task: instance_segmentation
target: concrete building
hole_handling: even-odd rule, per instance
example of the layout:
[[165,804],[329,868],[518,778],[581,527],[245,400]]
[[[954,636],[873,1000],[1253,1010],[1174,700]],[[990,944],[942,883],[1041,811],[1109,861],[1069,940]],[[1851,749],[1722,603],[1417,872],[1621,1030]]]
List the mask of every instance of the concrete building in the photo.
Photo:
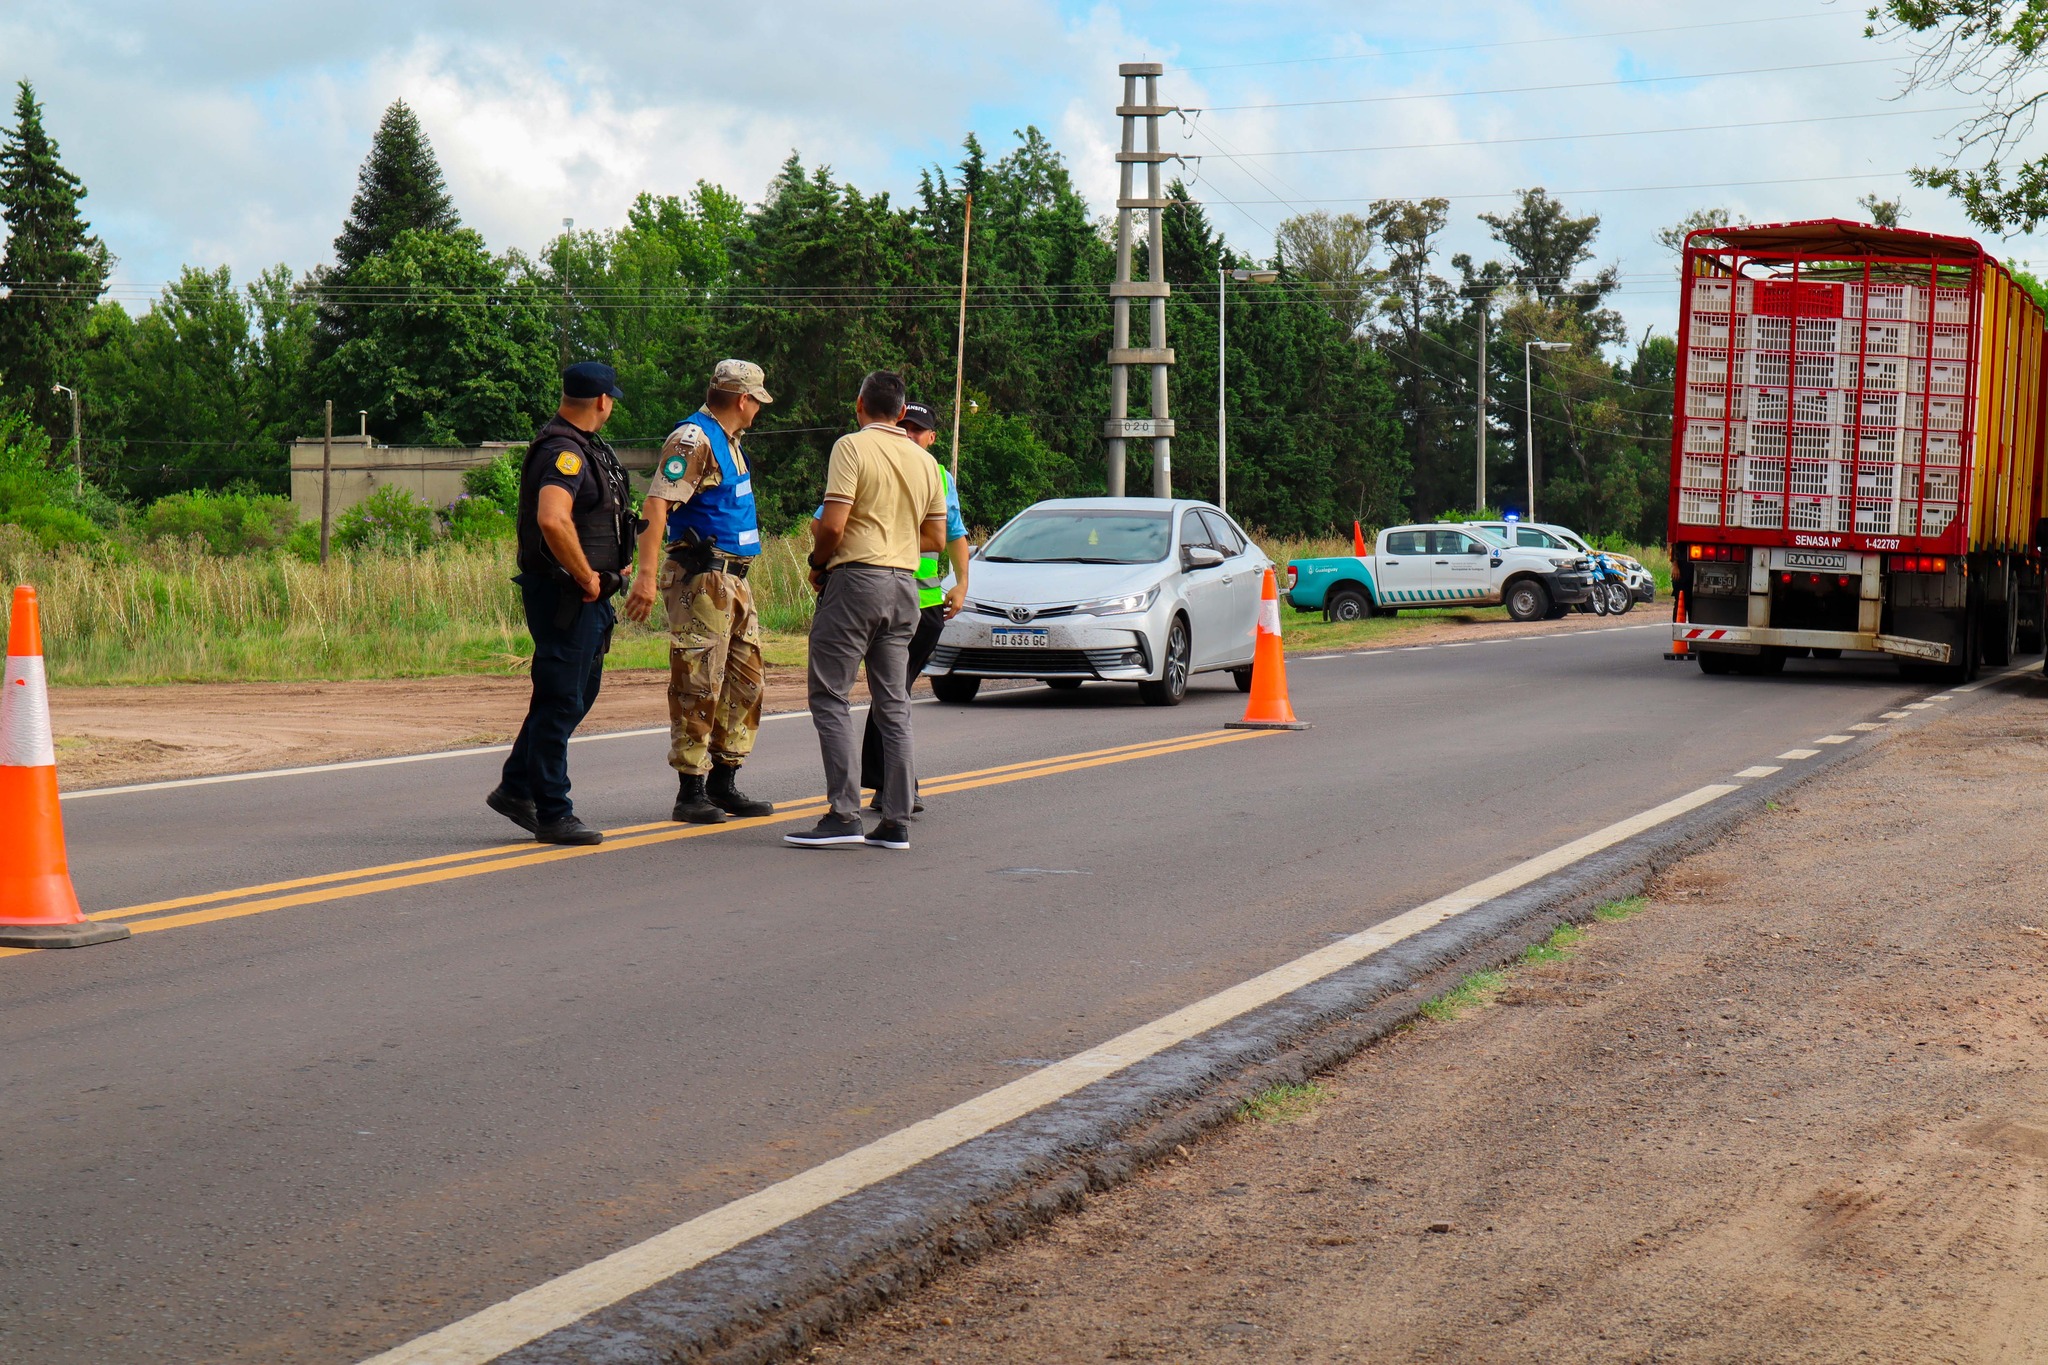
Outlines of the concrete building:
[[[329,516],[336,519],[384,485],[397,485],[436,508],[447,506],[464,493],[464,472],[488,462],[508,450],[523,450],[523,444],[489,443],[476,447],[405,447],[382,445],[363,435],[334,436],[329,481]],[[290,449],[291,496],[302,521],[317,524],[320,518],[323,448],[321,438],[300,438]],[[617,451],[630,473],[650,475],[658,452],[652,448],[630,448]]]

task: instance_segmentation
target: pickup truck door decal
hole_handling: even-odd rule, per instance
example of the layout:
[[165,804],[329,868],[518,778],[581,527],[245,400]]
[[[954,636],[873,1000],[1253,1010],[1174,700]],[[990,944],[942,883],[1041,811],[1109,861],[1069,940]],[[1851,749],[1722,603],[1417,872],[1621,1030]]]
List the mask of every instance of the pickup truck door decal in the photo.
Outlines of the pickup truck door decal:
[[1424,530],[1389,531],[1382,537],[1381,552],[1377,557],[1382,601],[1385,605],[1421,604],[1434,600],[1431,578],[1429,531]]
[[1488,546],[1476,538],[1459,531],[1437,530],[1431,532],[1432,585],[1438,599],[1444,601],[1468,601],[1484,599],[1492,595],[1490,562],[1492,557]]

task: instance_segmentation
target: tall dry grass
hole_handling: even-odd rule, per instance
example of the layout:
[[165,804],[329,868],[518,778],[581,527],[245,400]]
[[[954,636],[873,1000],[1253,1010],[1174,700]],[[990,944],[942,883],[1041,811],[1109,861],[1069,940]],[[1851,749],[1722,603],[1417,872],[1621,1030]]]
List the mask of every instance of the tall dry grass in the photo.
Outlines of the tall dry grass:
[[[50,677],[64,683],[323,679],[517,671],[530,654],[510,544],[442,545],[422,554],[335,555],[325,567],[284,556],[223,558],[193,546],[161,546],[129,559],[40,550],[26,536],[0,536],[0,574],[8,584],[31,583],[38,591]],[[802,545],[781,537],[769,544],[751,577],[764,626],[773,633],[800,633],[808,629],[812,606]],[[615,647],[621,662],[659,664],[665,623],[658,604],[647,627],[622,621]]]

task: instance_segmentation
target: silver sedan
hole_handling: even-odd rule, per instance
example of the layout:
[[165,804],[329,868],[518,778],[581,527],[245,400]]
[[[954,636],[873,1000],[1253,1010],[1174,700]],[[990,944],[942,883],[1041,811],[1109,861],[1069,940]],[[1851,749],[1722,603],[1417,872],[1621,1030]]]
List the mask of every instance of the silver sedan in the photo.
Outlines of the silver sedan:
[[1194,673],[1228,670],[1248,692],[1263,574],[1272,563],[1226,514],[1206,502],[1152,498],[1090,498],[1043,501],[1020,513],[993,536],[974,561],[969,600],[945,630],[926,671],[936,696],[947,702],[971,702],[984,678],[1027,678],[1070,689],[1091,680],[1134,682],[1148,705],[1177,705]]

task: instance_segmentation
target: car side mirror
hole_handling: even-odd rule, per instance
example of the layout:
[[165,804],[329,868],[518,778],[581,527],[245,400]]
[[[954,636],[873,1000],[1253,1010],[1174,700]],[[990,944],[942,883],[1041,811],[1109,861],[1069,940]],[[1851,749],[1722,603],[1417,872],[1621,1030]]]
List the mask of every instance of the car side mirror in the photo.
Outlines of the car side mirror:
[[1210,545],[1193,545],[1184,548],[1185,559],[1189,570],[1196,570],[1218,567],[1224,562],[1225,558],[1221,551]]

